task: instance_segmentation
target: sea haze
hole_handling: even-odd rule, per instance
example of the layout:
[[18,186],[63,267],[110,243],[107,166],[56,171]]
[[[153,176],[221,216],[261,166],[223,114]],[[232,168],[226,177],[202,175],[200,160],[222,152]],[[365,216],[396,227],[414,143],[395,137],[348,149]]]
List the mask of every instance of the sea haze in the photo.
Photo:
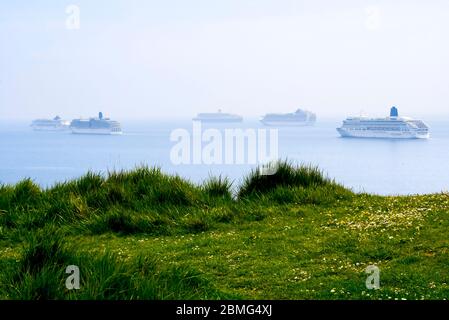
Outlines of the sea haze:
[[[44,187],[83,175],[89,170],[104,173],[114,170],[131,169],[139,165],[160,166],[165,172],[178,174],[195,182],[200,182],[212,175],[222,175],[230,177],[237,186],[243,178],[255,165],[192,165],[174,165],[170,159],[170,150],[177,143],[170,141],[170,133],[175,129],[185,129],[192,133],[192,122],[188,120],[162,121],[122,121],[124,134],[119,136],[75,135],[68,132],[34,132],[25,122],[0,123],[0,183],[12,184],[28,177]],[[341,124],[340,119],[317,122],[313,127],[279,128],[279,157],[301,163],[317,165],[330,177],[358,192],[362,191],[384,195],[399,194],[420,194],[446,191],[449,186],[449,171],[445,169],[449,160],[447,149],[449,142],[449,123],[441,121],[426,121],[431,129],[431,138],[427,140],[400,140],[340,138],[335,129]],[[223,128],[265,128],[254,119],[237,125],[221,124],[217,127],[223,132]],[[208,124],[205,129],[214,127]]]

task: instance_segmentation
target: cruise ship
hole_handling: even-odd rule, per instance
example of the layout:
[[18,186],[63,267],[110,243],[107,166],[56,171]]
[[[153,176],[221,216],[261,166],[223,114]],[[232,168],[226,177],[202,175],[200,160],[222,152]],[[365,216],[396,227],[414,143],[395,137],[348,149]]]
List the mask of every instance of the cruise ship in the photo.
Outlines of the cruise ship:
[[195,121],[208,122],[241,122],[244,120],[241,116],[233,114],[227,113],[223,113],[220,108],[217,113],[199,113],[195,118],[191,119]]
[[111,120],[108,118],[104,118],[102,112],[99,112],[98,118],[82,119],[75,119],[71,121],[70,128],[73,134],[89,134],[112,135],[117,135],[122,134],[121,126],[119,122]]
[[369,138],[386,138],[409,139],[426,139],[430,137],[429,128],[423,121],[405,117],[400,117],[397,107],[392,107],[390,111],[390,116],[383,118],[351,117],[343,121],[343,125],[339,128],[336,129],[342,137]]
[[260,119],[263,124],[269,126],[308,126],[313,125],[316,121],[316,115],[310,111],[299,109],[292,113],[281,114],[277,114],[271,113],[272,114],[267,114]]
[[50,119],[38,119],[34,120],[31,124],[31,127],[36,131],[61,131],[68,130],[70,125],[70,122],[66,120],[62,120],[59,116],[54,117],[56,118]]

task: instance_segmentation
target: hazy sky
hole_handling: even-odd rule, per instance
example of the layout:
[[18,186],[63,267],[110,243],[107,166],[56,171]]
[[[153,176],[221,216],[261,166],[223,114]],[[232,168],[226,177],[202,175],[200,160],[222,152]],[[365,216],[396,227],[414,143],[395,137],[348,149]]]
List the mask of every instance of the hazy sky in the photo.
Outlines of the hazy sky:
[[[199,112],[221,110],[247,115],[257,116],[269,112],[290,112],[301,106],[314,111],[320,116],[342,116],[358,114],[363,110],[366,114],[387,115],[390,105],[398,105],[400,113],[412,116],[431,115],[449,115],[449,0],[370,1],[352,0],[335,1],[311,0],[169,0],[165,1],[141,0],[74,1],[48,0],[35,1],[23,0],[8,1],[0,0],[0,119],[50,117],[58,114],[65,118],[94,115],[100,110],[116,119],[172,117],[190,117]],[[67,6],[74,4],[80,9],[80,29],[73,29],[74,11],[66,12]]]

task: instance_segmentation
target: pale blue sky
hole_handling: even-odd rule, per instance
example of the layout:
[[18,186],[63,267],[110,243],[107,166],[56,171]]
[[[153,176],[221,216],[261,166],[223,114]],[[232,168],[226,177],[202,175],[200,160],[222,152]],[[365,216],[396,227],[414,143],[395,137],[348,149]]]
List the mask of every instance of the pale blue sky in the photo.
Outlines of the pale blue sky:
[[[412,116],[438,115],[449,116],[449,19],[449,1],[375,1],[345,0],[341,1],[245,0],[209,1],[204,0],[132,1],[15,1],[7,2],[3,0],[0,4],[0,119],[48,117],[58,114],[66,118],[94,115],[100,110],[116,119],[172,117],[190,117],[199,112],[221,109],[247,116],[257,116],[267,112],[289,112],[301,106],[316,111],[319,116],[344,116],[363,112],[375,115],[385,115],[391,105],[397,105],[401,113]],[[72,3],[80,8],[80,30],[66,29],[66,7]]]

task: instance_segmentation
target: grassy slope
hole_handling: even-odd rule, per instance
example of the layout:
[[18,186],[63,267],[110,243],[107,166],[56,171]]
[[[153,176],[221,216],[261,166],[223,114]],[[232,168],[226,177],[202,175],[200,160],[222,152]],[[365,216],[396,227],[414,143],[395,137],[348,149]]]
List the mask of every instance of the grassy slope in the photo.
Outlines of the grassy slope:
[[[195,186],[177,177],[166,176],[156,169],[141,168],[130,172],[112,173],[106,178],[91,173],[78,180],[59,185],[49,190],[42,191],[30,181],[24,181],[14,186],[0,186],[0,298],[27,299],[51,298],[62,299],[171,299],[175,298],[214,299],[226,298],[277,299],[441,299],[449,298],[449,194],[400,197],[384,197],[353,193],[324,177],[315,168],[294,166],[282,162],[274,175],[264,176],[255,171],[244,182],[235,200],[230,193],[230,183],[225,179],[212,179],[201,186]],[[80,267],[82,283],[79,292],[64,290],[65,266],[75,264]],[[372,263],[380,268],[381,290],[366,290],[364,269]]]

